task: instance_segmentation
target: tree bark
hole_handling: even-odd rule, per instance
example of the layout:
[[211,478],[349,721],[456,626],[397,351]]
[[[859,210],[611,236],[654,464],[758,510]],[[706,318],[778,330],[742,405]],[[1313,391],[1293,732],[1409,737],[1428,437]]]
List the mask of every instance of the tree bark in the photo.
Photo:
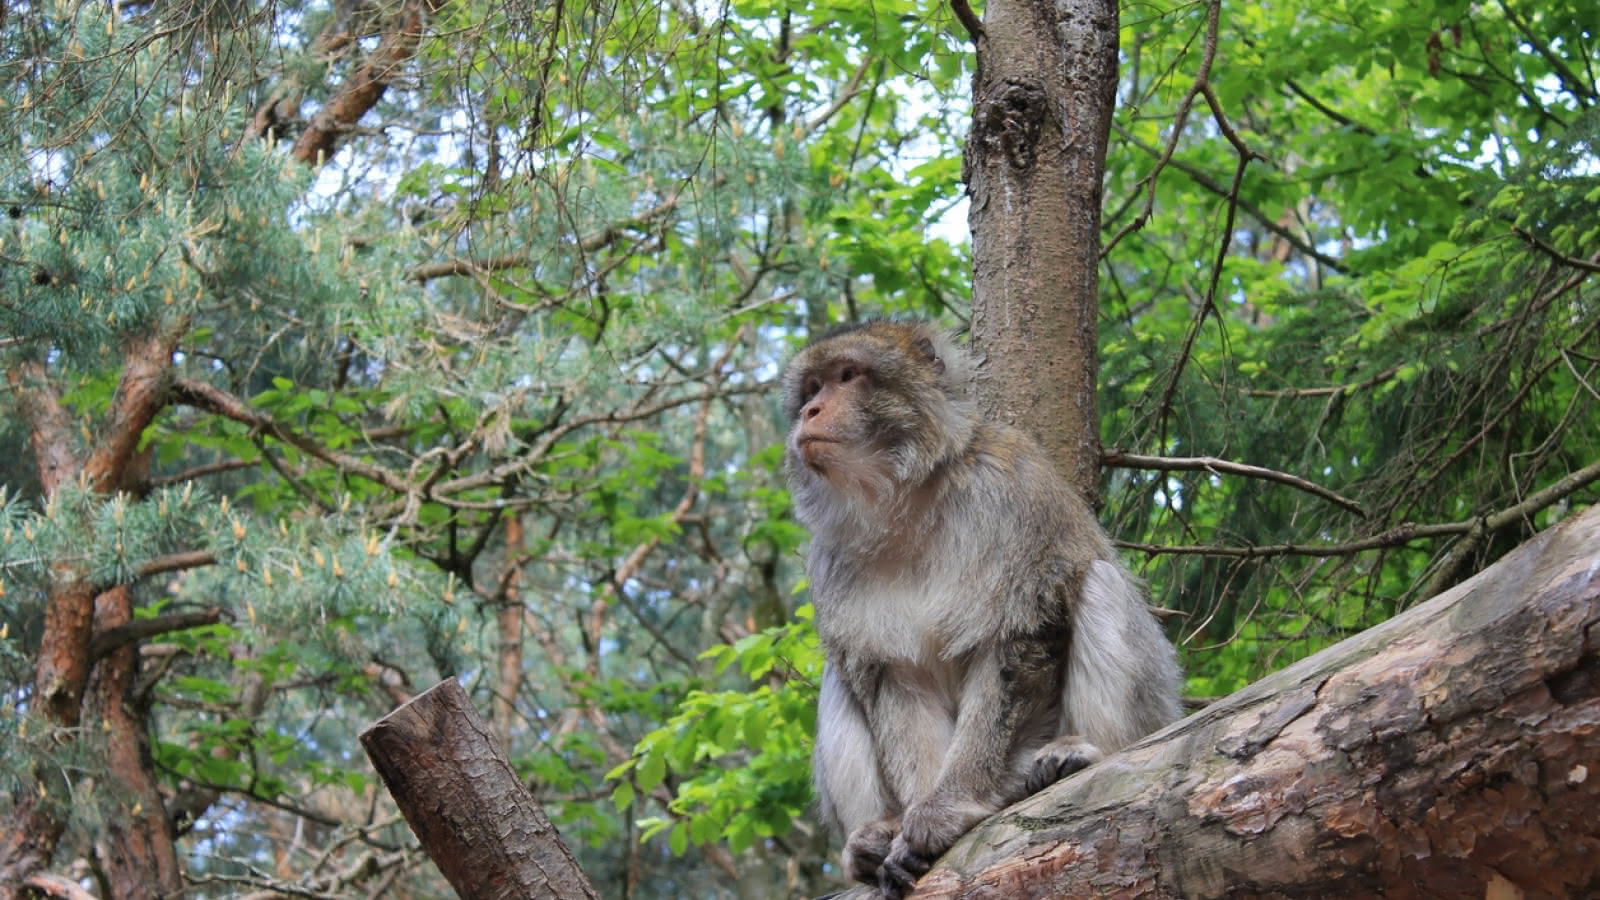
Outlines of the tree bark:
[[1102,177],[1117,77],[1118,7],[1115,0],[991,0],[985,7],[973,86],[974,116],[964,158],[974,259],[972,338],[987,383],[980,393],[988,417],[1030,429],[1054,458],[1060,471],[1094,504],[1098,495],[1099,453],[1097,402],[1098,255]]
[[425,849],[463,900],[490,900],[494,898],[596,898],[596,894],[536,800],[518,778],[458,682],[449,678],[377,721],[359,737],[373,763]]
[[[99,738],[103,764],[123,801],[120,814],[104,823],[95,836],[95,858],[108,889],[107,900],[154,900],[181,895],[184,886],[178,863],[173,831],[152,767],[145,711],[133,707],[132,689],[138,673],[137,649],[130,643],[108,653],[92,670],[84,703],[86,720],[101,723]],[[100,594],[95,601],[95,630],[101,634],[132,622],[133,604],[129,587],[119,586]]]
[[1600,509],[1599,505],[1537,536],[1471,580],[1385,623],[1295,664],[997,815],[962,839],[920,883],[915,898],[1044,898],[1049,897],[1204,898],[1568,898],[1600,896],[1600,659]]

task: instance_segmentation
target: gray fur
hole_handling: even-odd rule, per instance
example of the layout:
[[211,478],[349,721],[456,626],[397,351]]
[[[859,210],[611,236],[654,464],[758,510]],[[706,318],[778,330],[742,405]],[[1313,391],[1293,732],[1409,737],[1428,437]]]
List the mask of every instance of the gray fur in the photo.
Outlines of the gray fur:
[[967,396],[972,361],[949,337],[927,324],[874,322],[819,341],[798,355],[782,376],[784,406],[792,427],[785,461],[798,516],[813,532],[807,565],[826,662],[813,767],[823,816],[845,836],[846,871],[898,898],[955,839],[988,815],[1179,717],[1176,654],[1086,504],[1056,473],[1038,445],[1016,429],[978,422]]

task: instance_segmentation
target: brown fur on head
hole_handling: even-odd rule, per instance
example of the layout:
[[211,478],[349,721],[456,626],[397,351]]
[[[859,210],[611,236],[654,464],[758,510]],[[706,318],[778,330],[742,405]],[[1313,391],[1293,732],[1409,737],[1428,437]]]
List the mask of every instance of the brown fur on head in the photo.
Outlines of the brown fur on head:
[[974,417],[967,396],[972,369],[969,357],[946,333],[930,323],[874,320],[840,329],[811,344],[791,361],[781,380],[784,410],[791,427],[786,456],[803,521],[807,519],[805,492],[812,490],[844,495],[845,500],[877,504],[890,503],[924,483],[943,462],[964,451],[973,431]]

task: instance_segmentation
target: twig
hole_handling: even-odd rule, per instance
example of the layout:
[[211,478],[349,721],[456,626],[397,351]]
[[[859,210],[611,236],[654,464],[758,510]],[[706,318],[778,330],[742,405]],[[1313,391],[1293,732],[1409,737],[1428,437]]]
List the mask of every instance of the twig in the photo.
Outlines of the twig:
[[139,577],[146,578],[160,574],[217,564],[217,559],[211,551],[185,551],[152,558],[144,563],[139,570]]
[[1483,540],[1495,532],[1518,522],[1600,478],[1600,458],[1588,466],[1570,473],[1552,484],[1530,495],[1520,503],[1501,511],[1468,522],[1467,537],[1456,543],[1434,567],[1431,575],[1417,594],[1424,598],[1434,596],[1446,587],[1467,557],[1482,544]]
[[1513,226],[1512,230],[1514,234],[1528,244],[1561,264],[1586,271],[1600,274],[1600,253],[1593,254],[1589,260],[1568,255],[1526,230],[1518,226]]
[[208,464],[200,465],[175,474],[151,478],[147,483],[152,489],[186,482],[205,476],[241,469],[255,467],[259,462],[254,460],[228,459]]
[[[1241,197],[1238,201],[1238,206],[1256,220],[1262,228],[1287,242],[1297,251],[1335,272],[1344,273],[1349,269],[1346,264],[1317,250],[1303,239],[1279,224],[1258,207]],[[1173,168],[1188,175],[1192,181],[1214,194],[1224,197],[1228,196],[1228,189],[1202,170],[1181,160],[1170,160],[1168,164]],[[1131,145],[1153,156],[1160,156],[1161,152],[1158,148],[1145,143],[1124,128],[1114,123],[1112,127],[1119,137]]]
[[1388,380],[1396,375],[1402,367],[1396,364],[1362,381],[1350,384],[1303,388],[1265,389],[1252,389],[1245,391],[1247,396],[1266,398],[1285,398],[1292,399],[1329,396],[1343,394],[1347,395],[1374,386]]
[[958,19],[964,27],[973,43],[977,44],[986,36],[986,32],[980,20],[966,0],[950,0],[952,9]]
[[1296,555],[1322,558],[1350,555],[1376,549],[1403,545],[1416,540],[1466,533],[1474,524],[1470,521],[1427,525],[1406,523],[1367,538],[1340,544],[1303,544],[1287,543],[1255,546],[1167,545],[1139,543],[1119,540],[1114,542],[1118,547],[1151,555],[1192,555],[1250,559]]
[[1360,504],[1335,492],[1296,475],[1252,465],[1211,457],[1189,457],[1185,458],[1136,455],[1114,450],[1102,454],[1102,464],[1122,468],[1167,471],[1201,471],[1240,475],[1285,484],[1322,498],[1364,518],[1367,514]]
[[1156,164],[1140,181],[1135,189],[1147,188],[1146,202],[1140,214],[1118,231],[1101,249],[1099,258],[1103,260],[1126,235],[1143,227],[1153,213],[1155,198],[1155,180],[1172,158],[1184,129],[1195,98],[1206,84],[1216,54],[1218,21],[1220,16],[1220,0],[1210,0],[1208,7],[1205,46],[1199,70],[1192,85],[1179,102],[1170,137]]

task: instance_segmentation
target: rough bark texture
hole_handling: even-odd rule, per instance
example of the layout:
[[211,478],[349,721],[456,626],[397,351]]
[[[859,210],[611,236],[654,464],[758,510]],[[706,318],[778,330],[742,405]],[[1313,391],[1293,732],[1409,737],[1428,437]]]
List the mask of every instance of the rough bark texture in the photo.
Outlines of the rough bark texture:
[[1203,898],[1571,898],[1600,896],[1600,594],[1600,507],[1594,507],[1530,541],[1475,578],[1383,624],[1290,667],[1003,812],[968,835],[923,880],[913,897],[1012,898],[1076,897]]
[[1044,444],[1065,476],[1092,500],[1097,496],[1099,461],[1097,386],[1098,258],[1102,175],[1117,75],[1118,11],[1116,0],[992,0],[986,5],[974,84],[974,120],[965,151],[964,178],[968,187],[974,263],[972,338],[988,382],[981,394],[992,418],[1030,429]]
[[[85,719],[101,723],[102,757],[115,790],[122,796],[122,814],[106,822],[95,837],[95,857],[109,891],[106,900],[152,900],[179,895],[183,888],[172,831],[153,771],[149,768],[150,749],[143,711],[133,707],[132,687],[138,672],[137,649],[130,643],[108,653],[94,668],[85,699]],[[129,589],[123,585],[100,594],[95,601],[94,626],[98,634],[132,623],[133,605]]]
[[312,119],[290,152],[297,161],[310,165],[320,165],[331,159],[340,139],[369,111],[379,102],[389,86],[416,53],[428,21],[442,6],[442,0],[412,1],[402,5],[390,22],[382,41],[360,68],[356,69],[341,88]]
[[375,723],[361,735],[362,744],[422,845],[463,900],[490,900],[494,898],[595,898],[595,893],[538,803],[521,783],[458,682],[447,679]]

